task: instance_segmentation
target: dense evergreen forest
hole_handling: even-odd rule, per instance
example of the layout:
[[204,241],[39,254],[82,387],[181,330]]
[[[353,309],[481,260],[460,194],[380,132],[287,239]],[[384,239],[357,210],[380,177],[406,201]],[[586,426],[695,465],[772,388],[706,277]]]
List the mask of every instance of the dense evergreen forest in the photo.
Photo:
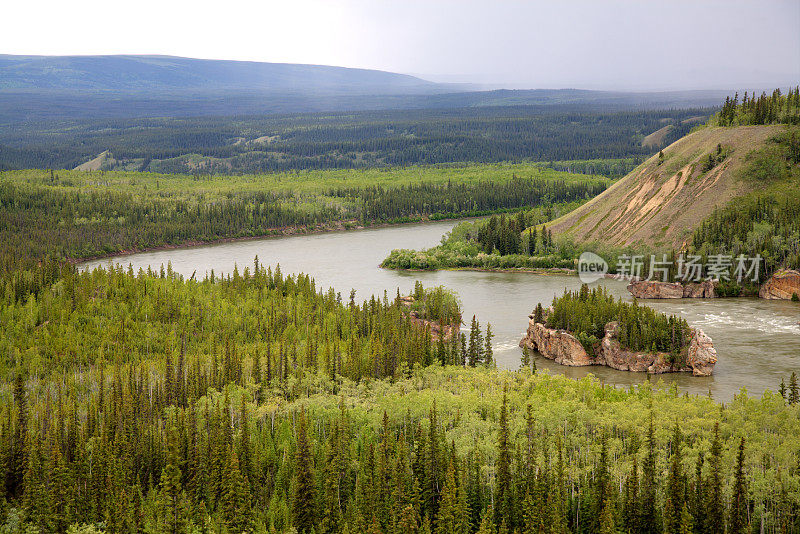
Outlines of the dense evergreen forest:
[[421,167],[408,169],[328,171],[232,177],[200,177],[113,172],[45,171],[16,171],[0,174],[0,273],[3,287],[20,298],[56,279],[49,263],[32,271],[45,257],[56,260],[83,258],[129,250],[215,240],[269,235],[289,231],[309,231],[334,227],[340,224],[354,225],[471,216],[557,202],[583,200],[603,191],[608,181],[601,178],[571,175],[532,165],[477,165],[464,167]]
[[584,284],[579,291],[565,291],[563,295],[554,299],[546,314],[540,302],[537,306],[534,319],[550,328],[566,330],[576,335],[589,354],[594,354],[594,347],[605,336],[605,325],[613,321],[617,322],[617,334],[621,346],[637,351],[665,352],[670,354],[671,362],[681,365],[679,359],[686,356],[681,352],[689,343],[690,330],[686,321],[679,317],[656,312],[651,308],[639,305],[636,301],[629,303],[616,299],[604,287],[596,287],[591,290]]
[[[28,170],[0,173],[0,530],[0,534],[91,533],[435,533],[800,533],[800,403],[796,375],[782,391],[753,399],[742,390],[728,405],[649,382],[625,391],[589,378],[577,381],[530,371],[497,371],[493,361],[491,327],[473,318],[468,330],[434,337],[431,325],[463,325],[458,298],[444,288],[416,287],[413,295],[343,296],[302,274],[288,276],[259,262],[185,280],[168,266],[136,272],[123,266],[78,273],[66,260],[191,242],[467,215],[497,215],[460,224],[434,253],[399,252],[397,260],[415,266],[572,267],[575,250],[546,230],[547,223],[605,189],[608,179],[558,172],[559,164],[611,176],[654,147],[641,147],[642,137],[671,123],[673,133],[689,128],[700,111],[546,114],[532,110],[484,109],[418,113],[398,112],[272,118],[268,129],[260,119],[151,119],[25,127],[0,140],[0,159],[8,165],[59,167],[111,148],[110,166],[171,169],[169,159],[180,155],[197,172],[181,175],[115,171]],[[679,354],[687,338],[687,323],[585,288],[555,300],[553,313],[539,320],[577,332],[589,344],[606,320],[620,320],[624,345]],[[761,216],[752,227],[723,210],[698,235],[697,248],[719,239],[748,251],[769,246],[776,264],[793,257],[789,244],[797,230],[793,199],[782,205],[770,174],[756,175],[766,186],[750,207]],[[763,157],[778,158],[791,175],[795,141],[790,135]],[[534,158],[540,163],[453,165],[453,161],[512,161]],[[284,173],[236,175],[241,169],[296,169]],[[372,169],[297,171],[301,168],[364,166]],[[190,151],[221,160],[203,167]],[[593,158],[618,158],[600,173]],[[394,167],[421,161],[448,165]],[[770,167],[754,154],[753,168]],[[53,150],[40,143],[45,131]]]
[[[7,298],[1,303],[3,372],[0,388],[0,473],[5,479],[0,517],[3,532],[387,532],[487,533],[512,532],[796,532],[800,499],[796,444],[800,436],[799,407],[770,392],[757,401],[742,393],[727,405],[646,384],[626,391],[603,385],[590,378],[579,381],[527,371],[500,372],[487,365],[465,366],[471,344],[485,362],[477,339],[432,342],[429,331],[407,321],[398,297],[371,298],[360,304],[316,287],[308,276],[287,277],[256,262],[225,277],[183,280],[169,270],[133,273],[123,267],[69,275],[24,303]],[[417,287],[418,297],[437,293]]]
[[[72,169],[109,150],[110,154],[97,168],[168,173],[233,174],[305,169],[360,168],[462,162],[549,161],[644,157],[686,134],[697,120],[705,120],[711,109],[654,110],[606,112],[581,107],[521,106],[511,107],[493,106],[478,108],[337,113],[265,116],[42,121],[15,122],[11,128],[0,129],[0,169],[49,168]],[[674,126],[658,146],[642,146],[643,138],[666,125]],[[580,167],[572,163],[573,173]]]
[[796,125],[800,124],[800,86],[790,88],[784,96],[780,89],[775,89],[770,96],[764,92],[757,98],[754,91],[750,96],[746,91],[740,103],[738,92],[733,98],[727,97],[722,109],[712,117],[709,123],[716,126],[762,125],[769,124],[785,124]]

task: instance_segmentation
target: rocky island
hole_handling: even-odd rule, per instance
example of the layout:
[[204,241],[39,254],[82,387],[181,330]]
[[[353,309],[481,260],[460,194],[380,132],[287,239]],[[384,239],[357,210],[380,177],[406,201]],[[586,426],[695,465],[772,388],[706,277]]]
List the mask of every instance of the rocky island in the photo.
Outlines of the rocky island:
[[526,336],[519,342],[521,348],[537,352],[561,365],[572,366],[603,365],[622,371],[647,372],[653,374],[673,372],[691,372],[695,376],[710,376],[717,361],[716,353],[711,340],[701,329],[691,329],[691,340],[685,349],[685,365],[672,363],[668,352],[644,352],[632,351],[622,347],[617,334],[618,322],[610,322],[605,325],[605,336],[594,346],[594,355],[589,354],[577,337],[565,330],[549,328],[544,324],[536,322],[531,314]]
[[616,299],[603,288],[588,289],[584,284],[578,292],[565,291],[563,297],[555,298],[552,305],[546,311],[540,303],[529,317],[527,332],[519,344],[523,349],[537,352],[561,365],[574,366],[603,365],[622,371],[646,372],[656,374],[671,372],[690,372],[696,376],[710,376],[718,357],[711,340],[702,330],[690,327],[683,318],[659,313],[648,307]]

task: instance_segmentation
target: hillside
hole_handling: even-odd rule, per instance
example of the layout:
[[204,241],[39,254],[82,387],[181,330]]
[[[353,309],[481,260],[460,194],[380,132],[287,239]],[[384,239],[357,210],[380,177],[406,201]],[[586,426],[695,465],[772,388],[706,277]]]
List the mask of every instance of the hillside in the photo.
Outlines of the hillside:
[[[673,143],[663,150],[663,161],[657,153],[608,189],[578,209],[556,220],[549,227],[554,234],[565,235],[582,242],[601,242],[607,245],[625,246],[629,245],[665,248],[680,248],[704,219],[716,208],[723,206],[733,199],[757,189],[759,182],[740,179],[749,153],[766,146],[767,141],[785,127],[777,126],[746,126],[734,128],[704,128]],[[709,155],[720,160],[713,168],[707,170]],[[720,156],[716,156],[718,148],[722,148]]]
[[430,92],[439,85],[409,75],[373,70],[316,65],[210,60],[164,56],[126,55],[104,56],[22,56],[0,55],[0,90],[60,90],[134,93],[144,91],[222,91],[226,90],[328,92],[364,93],[379,92],[388,94],[397,93]]

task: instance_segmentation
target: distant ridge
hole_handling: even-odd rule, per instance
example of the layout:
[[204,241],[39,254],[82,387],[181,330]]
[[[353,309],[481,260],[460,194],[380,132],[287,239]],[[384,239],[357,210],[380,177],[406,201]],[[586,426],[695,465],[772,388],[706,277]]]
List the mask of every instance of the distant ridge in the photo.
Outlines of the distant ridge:
[[371,93],[389,94],[402,93],[453,91],[452,86],[430,82],[413,76],[376,70],[317,65],[198,59],[168,56],[143,55],[41,56],[0,55],[0,91],[44,90],[135,93],[189,91],[202,93],[228,91],[276,92]]
[[573,89],[513,89],[477,90],[478,85],[435,83],[409,75],[376,70],[317,65],[198,59],[155,55],[55,56],[0,55],[0,124],[23,122],[148,117],[187,117],[376,110],[442,109],[529,106],[556,112],[608,112],[647,109],[680,109],[716,106],[728,95],[728,91],[693,90],[643,93]]

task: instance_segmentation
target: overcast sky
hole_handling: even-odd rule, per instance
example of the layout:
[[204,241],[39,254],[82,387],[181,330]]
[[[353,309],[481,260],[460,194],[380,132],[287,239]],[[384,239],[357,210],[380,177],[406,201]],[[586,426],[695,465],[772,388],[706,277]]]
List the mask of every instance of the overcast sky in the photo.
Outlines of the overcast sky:
[[309,0],[255,1],[109,0],[40,1],[6,1],[0,33],[0,54],[163,54],[205,58],[324,64],[379,69],[413,74],[435,81],[469,82],[528,88],[572,87],[622,89],[733,88],[800,83],[800,0],[717,1],[695,0],[524,1],[520,0],[373,0],[325,1]]

